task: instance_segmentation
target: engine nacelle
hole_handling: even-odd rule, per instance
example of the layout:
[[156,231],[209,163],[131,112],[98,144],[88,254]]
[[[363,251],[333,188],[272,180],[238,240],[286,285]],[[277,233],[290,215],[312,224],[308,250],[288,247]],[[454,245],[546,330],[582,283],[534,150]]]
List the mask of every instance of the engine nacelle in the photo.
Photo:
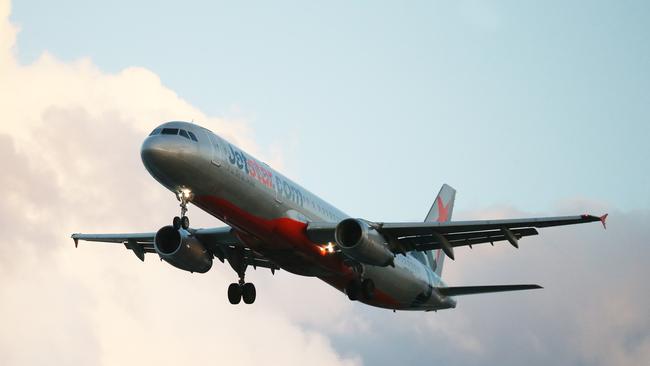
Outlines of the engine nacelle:
[[392,264],[394,259],[394,255],[387,246],[385,238],[374,229],[364,222],[357,219],[349,218],[341,221],[337,226],[335,230],[335,239],[338,245],[345,254],[363,263],[378,266],[387,266]]
[[170,226],[164,226],[156,233],[154,241],[154,247],[161,258],[170,264],[180,269],[193,272],[205,273],[212,267],[212,256],[199,241],[183,229],[177,230]]

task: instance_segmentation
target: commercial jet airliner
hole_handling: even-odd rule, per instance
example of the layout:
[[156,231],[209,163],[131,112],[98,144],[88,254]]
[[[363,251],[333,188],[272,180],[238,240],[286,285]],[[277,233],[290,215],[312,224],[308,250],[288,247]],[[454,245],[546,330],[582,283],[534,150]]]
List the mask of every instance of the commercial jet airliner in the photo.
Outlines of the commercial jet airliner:
[[[240,279],[228,286],[228,302],[252,304],[256,298],[256,287],[244,279],[247,268],[267,268],[274,272],[281,269],[302,276],[316,277],[345,293],[350,300],[392,310],[422,310],[427,311],[453,308],[457,305],[453,296],[541,288],[535,284],[514,285],[450,287],[441,282],[444,257],[454,260],[454,247],[506,241],[517,248],[520,238],[538,234],[537,228],[601,221],[604,227],[607,214],[600,217],[589,215],[537,218],[463,221],[451,221],[456,190],[444,184],[422,222],[375,222],[347,215],[250,155],[207,129],[192,123],[174,121],[163,124],[153,130],[141,146],[141,158],[147,170],[161,184],[175,194],[180,203],[180,216],[174,217],[172,224],[161,228],[156,232],[129,234],[72,234],[75,244],[80,240],[99,242],[121,243],[143,261],[146,253],[156,253],[162,260],[184,271],[204,273],[211,269],[215,256],[222,262],[227,261]],[[187,214],[189,202],[228,225],[214,228],[191,228]]]

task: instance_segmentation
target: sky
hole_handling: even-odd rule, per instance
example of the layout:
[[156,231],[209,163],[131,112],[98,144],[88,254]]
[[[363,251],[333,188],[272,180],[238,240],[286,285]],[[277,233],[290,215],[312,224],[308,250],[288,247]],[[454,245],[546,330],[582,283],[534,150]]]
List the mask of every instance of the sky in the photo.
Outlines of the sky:
[[[650,47],[647,2],[507,1],[407,2],[148,2],[0,1],[0,158],[4,163],[0,212],[0,365],[170,364],[191,363],[363,365],[396,363],[465,365],[488,364],[517,365],[638,365],[650,362],[649,274],[650,167]],[[206,275],[183,273],[149,255],[143,264],[120,246],[84,245],[75,250],[69,237],[72,232],[153,232],[177,213],[177,201],[148,175],[139,158],[139,146],[149,131],[165,120],[194,120],[222,135],[353,216],[382,221],[422,220],[442,182],[458,188],[455,218],[470,219],[610,212],[607,231],[595,224],[542,230],[540,236],[527,239],[517,251],[507,245],[459,250],[456,261],[445,263],[444,279],[451,285],[541,283],[546,289],[533,292],[462,297],[456,310],[433,313],[390,312],[354,303],[318,280],[259,270],[247,275],[259,289],[254,307],[228,305],[225,290],[236,274],[220,262]],[[216,227],[220,222],[191,208],[193,224]]]

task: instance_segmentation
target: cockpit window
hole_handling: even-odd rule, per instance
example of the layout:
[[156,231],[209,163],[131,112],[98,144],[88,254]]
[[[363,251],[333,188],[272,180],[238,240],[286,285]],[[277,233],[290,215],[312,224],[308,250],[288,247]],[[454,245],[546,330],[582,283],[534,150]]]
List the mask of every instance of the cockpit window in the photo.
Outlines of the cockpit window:
[[177,135],[179,131],[179,129],[175,128],[166,128],[162,129],[162,134],[165,135]]
[[149,136],[152,136],[160,134],[161,130],[160,128],[157,128],[155,129],[151,132]]
[[188,133],[190,137],[193,141],[198,142],[198,140],[194,133],[190,131],[188,131]]
[[179,134],[187,139],[191,139],[190,138],[188,134],[185,130],[181,129],[179,130]]

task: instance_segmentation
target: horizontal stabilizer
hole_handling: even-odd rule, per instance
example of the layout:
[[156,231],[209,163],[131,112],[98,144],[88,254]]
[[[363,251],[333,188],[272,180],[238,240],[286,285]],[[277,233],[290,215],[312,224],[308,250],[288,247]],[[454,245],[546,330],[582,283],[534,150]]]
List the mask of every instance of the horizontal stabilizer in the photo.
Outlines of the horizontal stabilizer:
[[488,293],[510,291],[528,290],[533,289],[539,289],[543,287],[535,284],[525,284],[523,285],[502,285],[480,286],[472,286],[450,287],[441,287],[436,289],[441,295],[446,296],[455,296]]

